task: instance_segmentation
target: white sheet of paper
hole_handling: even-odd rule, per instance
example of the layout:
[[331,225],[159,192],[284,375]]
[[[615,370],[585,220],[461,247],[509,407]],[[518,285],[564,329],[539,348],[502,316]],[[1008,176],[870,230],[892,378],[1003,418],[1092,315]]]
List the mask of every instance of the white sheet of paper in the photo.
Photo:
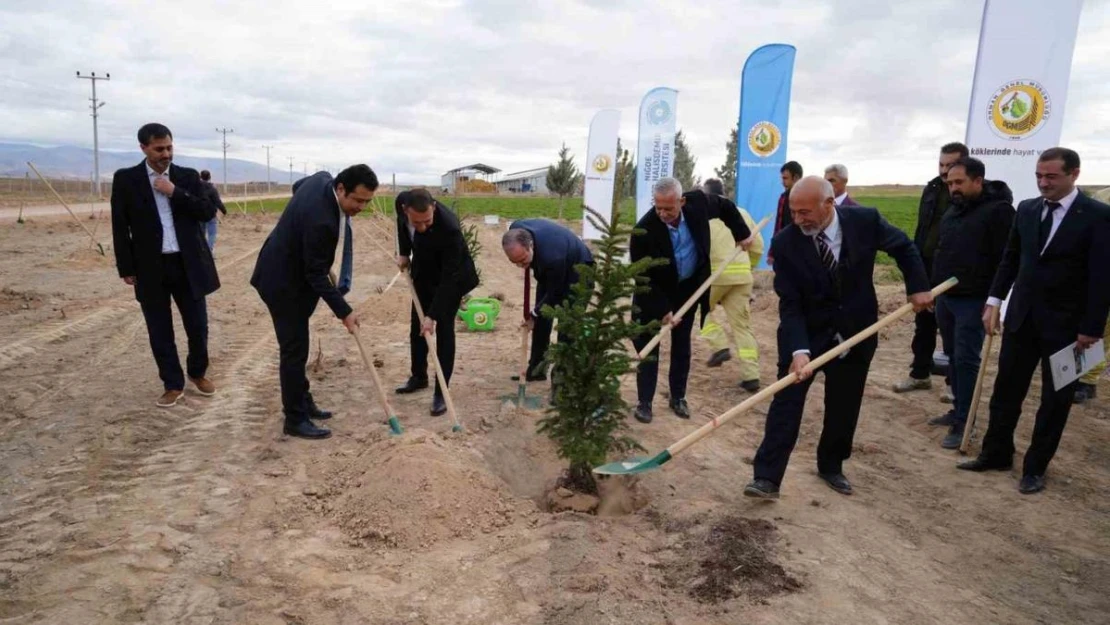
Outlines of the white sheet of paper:
[[1075,381],[1105,359],[1104,340],[1101,339],[1091,347],[1081,352],[1076,353],[1076,342],[1050,356],[1049,363],[1051,368],[1054,387],[1056,391]]

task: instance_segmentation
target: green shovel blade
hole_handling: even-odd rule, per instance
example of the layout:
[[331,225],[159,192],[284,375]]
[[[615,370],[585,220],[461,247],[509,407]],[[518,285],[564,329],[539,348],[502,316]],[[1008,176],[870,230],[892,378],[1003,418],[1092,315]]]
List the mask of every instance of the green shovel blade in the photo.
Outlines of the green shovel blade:
[[602,465],[593,469],[593,473],[608,475],[626,475],[635,474],[657,469],[672,458],[669,451],[665,450],[651,458],[634,458],[627,460],[614,462]]
[[390,416],[388,422],[390,429],[390,435],[395,436],[403,434],[403,429],[398,419],[394,416]]

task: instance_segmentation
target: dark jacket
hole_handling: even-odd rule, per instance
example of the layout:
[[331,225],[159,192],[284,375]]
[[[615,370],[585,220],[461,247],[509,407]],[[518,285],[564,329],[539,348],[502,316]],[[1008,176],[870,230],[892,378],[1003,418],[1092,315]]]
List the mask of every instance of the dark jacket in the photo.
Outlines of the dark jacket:
[[771,250],[775,258],[774,288],[779,297],[780,322],[777,335],[780,365],[791,362],[795,351],[809,350],[813,359],[836,345],[835,335],[846,340],[878,320],[878,308],[873,278],[876,253],[881,250],[892,256],[904,275],[907,294],[928,291],[929,285],[924,266],[915,246],[902,231],[892,226],[874,208],[836,207],[842,235],[840,258],[838,262],[839,286],[821,262],[814,240],[793,223],[774,237]]
[[1079,193],[1043,253],[1038,249],[1040,224],[1044,207],[1043,198],[1028,199],[1019,204],[1002,258],[990,290],[991,297],[1004,299],[1012,287],[1003,328],[1008,332],[1016,331],[1031,318],[1042,337],[1052,343],[1071,343],[1077,335],[1102,336],[1110,306],[1110,206]]
[[789,202],[789,190],[785,190],[780,196],[776,209],[773,235],[776,234],[787,226],[793,223]]
[[322,298],[338,318],[345,318],[353,311],[329,277],[329,272],[334,263],[341,222],[332,176],[327,172],[317,172],[311,176],[298,180],[293,187],[293,195],[259,253],[251,283],[270,307],[280,307],[287,302],[303,309],[304,302]]
[[204,185],[207,197],[219,211],[226,215],[227,215],[227,211],[218,191],[216,185],[209,181],[202,181],[203,186]]
[[927,183],[920,200],[918,212],[918,219],[914,237],[914,243],[917,247],[918,251],[925,260],[932,261],[931,255],[936,251],[929,246],[929,233],[943,196],[947,202],[948,189],[945,181],[938,176]]
[[408,201],[408,192],[404,191],[396,197],[395,206],[399,252],[404,256],[411,256],[411,273],[416,289],[432,298],[432,303],[427,307],[426,314],[436,319],[453,318],[463,297],[477,286],[479,281],[474,261],[470,253],[457,218],[448,208],[436,200],[432,225],[424,232],[410,236],[407,219],[402,208]]
[[850,195],[846,194],[845,198],[841,206],[853,207],[857,207],[862,206],[853,199]]
[[[647,272],[649,292],[633,295],[633,306],[639,308],[637,320],[661,319],[667,312],[676,312],[685,302],[690,293],[680,290],[677,266],[668,227],[652,209],[639,220],[637,227],[645,232],[631,236],[629,253],[631,262],[650,257],[670,260],[669,263],[649,268]],[[736,242],[746,239],[752,234],[733,202],[726,198],[694,190],[685,193],[682,213],[696,248],[696,268],[689,280],[695,288],[711,276],[710,251],[711,238],[709,220],[717,217],[729,228]],[[703,316],[708,313],[709,290],[698,300]]]
[[539,314],[545,304],[556,306],[562,303],[570,293],[579,276],[575,266],[579,264],[593,264],[592,255],[588,247],[574,232],[550,220],[537,218],[517,220],[510,225],[510,229],[524,229],[531,233],[534,239],[533,256],[531,267],[536,283],[536,300],[532,313],[535,316]]
[[945,293],[949,296],[978,298],[984,300],[988,297],[992,281],[1003,254],[1015,213],[1012,204],[1012,192],[1003,181],[985,181],[982,194],[967,204],[953,204],[946,212],[941,223],[939,241],[933,257],[932,283],[936,285],[953,276],[960,282]]
[[[135,299],[143,301],[164,296],[162,285],[162,254],[163,230],[145,160],[134,167],[121,169],[115,172],[111,195],[113,246],[120,277],[135,276]],[[208,199],[197,171],[171,164],[168,177],[175,187],[170,202],[175,232],[192,296],[199,299],[217,290],[220,284],[211,252],[205,240],[203,224],[215,217],[216,208]]]

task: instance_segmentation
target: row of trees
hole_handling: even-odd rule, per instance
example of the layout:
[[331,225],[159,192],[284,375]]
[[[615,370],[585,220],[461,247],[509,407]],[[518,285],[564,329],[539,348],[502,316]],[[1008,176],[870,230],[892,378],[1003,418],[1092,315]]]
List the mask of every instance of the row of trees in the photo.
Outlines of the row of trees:
[[[546,183],[549,191],[560,197],[559,217],[563,219],[563,209],[566,198],[579,192],[584,176],[579,170],[568,148],[564,143],[559,152],[559,160],[548,168]],[[674,177],[680,181],[685,190],[693,189],[701,184],[701,179],[694,174],[697,160],[690,150],[682,130],[676,133],[674,145],[675,149],[673,172]],[[618,138],[616,161],[617,165],[614,195],[614,201],[618,205],[623,199],[634,195],[637,167],[633,157]],[[730,131],[725,163],[713,171],[722,181],[729,197],[734,197],[738,134],[735,128]]]

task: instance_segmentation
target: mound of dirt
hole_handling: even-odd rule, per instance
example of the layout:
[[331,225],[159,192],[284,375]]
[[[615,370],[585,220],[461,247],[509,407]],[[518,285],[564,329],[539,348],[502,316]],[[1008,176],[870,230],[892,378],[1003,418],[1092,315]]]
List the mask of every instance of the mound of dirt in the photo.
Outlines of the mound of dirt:
[[425,431],[413,430],[401,437],[384,440],[370,445],[342,470],[329,491],[315,496],[331,500],[322,509],[357,545],[380,544],[408,549],[423,549],[443,540],[473,537],[480,533],[490,533],[513,523],[516,517],[535,505],[513,496],[504,482],[490,473],[481,456],[458,440],[447,440]]

